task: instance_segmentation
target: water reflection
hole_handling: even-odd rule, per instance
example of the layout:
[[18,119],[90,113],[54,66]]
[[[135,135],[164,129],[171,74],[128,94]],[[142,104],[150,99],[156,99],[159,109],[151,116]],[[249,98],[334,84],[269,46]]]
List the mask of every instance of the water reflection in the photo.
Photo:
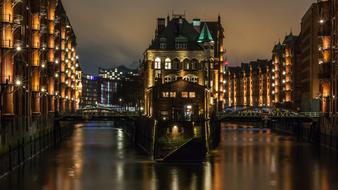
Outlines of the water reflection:
[[97,189],[101,190],[108,189],[144,189],[148,190],[165,189],[175,190],[214,189],[244,190],[248,189],[267,190],[291,190],[295,189],[320,190],[338,189],[338,178],[337,153],[323,149],[317,150],[308,144],[300,142],[289,136],[275,134],[267,129],[256,129],[248,125],[223,125],[220,147],[212,153],[207,162],[203,163],[157,163],[150,161],[150,158],[139,153],[128,141],[121,129],[106,127],[110,125],[90,123],[90,125],[77,127],[73,136],[68,139],[57,149],[41,155],[10,175],[0,180],[0,189],[32,189],[64,190]]

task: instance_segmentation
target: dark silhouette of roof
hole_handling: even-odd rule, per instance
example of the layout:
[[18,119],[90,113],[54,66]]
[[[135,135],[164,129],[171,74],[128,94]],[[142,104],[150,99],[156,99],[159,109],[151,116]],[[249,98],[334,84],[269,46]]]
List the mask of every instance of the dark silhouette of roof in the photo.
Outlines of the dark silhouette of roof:
[[176,42],[183,42],[187,44],[187,50],[203,50],[202,46],[197,42],[198,38],[200,34],[199,33],[194,27],[191,23],[188,22],[185,18],[181,17],[173,17],[167,24],[167,25],[155,38],[148,49],[151,50],[155,50],[160,49],[160,43],[165,41],[166,45],[166,50],[176,50],[176,45],[175,47]]

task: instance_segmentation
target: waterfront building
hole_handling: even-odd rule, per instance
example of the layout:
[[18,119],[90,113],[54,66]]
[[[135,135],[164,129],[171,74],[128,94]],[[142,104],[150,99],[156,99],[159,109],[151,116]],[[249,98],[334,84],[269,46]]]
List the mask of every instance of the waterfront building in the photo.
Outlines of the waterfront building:
[[[319,27],[319,31],[318,35],[319,39],[319,69],[320,89],[321,111],[323,115],[321,122],[322,126],[323,126],[322,130],[323,134],[328,135],[330,134],[332,130],[336,130],[337,126],[337,79],[337,31],[338,31],[336,19],[337,17],[337,0],[320,0],[318,2],[319,18],[318,23]],[[337,145],[336,132],[333,138],[329,144]]]
[[295,64],[295,73],[297,73],[295,76],[295,106],[299,111],[304,112],[319,112],[320,108],[320,102],[318,98],[320,94],[319,88],[320,84],[319,77],[319,63],[318,65],[319,53],[318,49],[319,47],[319,37],[318,39],[319,26],[318,22],[319,18],[319,13],[318,4],[314,3],[307,11],[303,17],[301,23],[301,30],[298,41],[299,45],[299,58]]
[[297,42],[298,36],[293,35],[292,32],[290,34],[285,36],[283,43],[279,42],[274,46],[272,53],[272,66],[273,64],[272,73],[272,87],[273,85],[272,95],[274,96],[273,101],[273,105],[280,106],[288,108],[292,108],[294,100],[295,95],[294,94],[295,85],[294,78],[296,73],[294,72],[295,66],[296,61],[297,63]]
[[[53,125],[53,118],[56,113],[66,113],[75,112],[78,108],[82,91],[81,76],[82,74],[76,50],[76,37],[61,1],[59,0],[1,0],[1,19],[0,17],[2,35],[0,36],[1,84],[1,134],[2,145],[6,146],[12,142],[22,138],[29,138],[29,135],[24,132],[16,132],[16,130],[30,129],[30,131],[48,130]],[[8,134],[8,131],[15,131],[14,133]],[[30,135],[36,135],[32,133]]]
[[271,73],[272,67],[271,61],[267,60],[258,60],[247,63],[243,63],[238,67],[228,67],[226,71],[225,79],[226,79],[225,87],[226,95],[225,93],[227,107],[270,107],[272,102],[272,71]]
[[[224,61],[224,53],[223,40],[224,36],[220,16],[217,21],[209,22],[204,22],[199,19],[194,19],[191,24],[185,17],[185,15],[173,15],[173,18],[159,18],[154,38],[149,47],[145,52],[143,65],[145,82],[144,96],[145,102],[145,114],[147,117],[165,120],[176,120],[179,115],[189,115],[189,118],[196,118],[201,115],[203,119],[209,118],[210,114],[218,108],[224,105],[224,79],[223,75],[225,70]],[[201,97],[204,102],[199,102]]]

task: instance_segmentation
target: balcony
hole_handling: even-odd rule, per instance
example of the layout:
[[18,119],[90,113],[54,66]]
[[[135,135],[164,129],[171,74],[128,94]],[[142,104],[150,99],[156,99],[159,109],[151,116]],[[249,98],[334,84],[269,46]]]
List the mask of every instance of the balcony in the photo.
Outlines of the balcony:
[[11,40],[1,40],[1,48],[13,48],[13,41]]
[[13,15],[9,14],[0,14],[0,21],[3,23],[12,23],[13,21]]
[[331,64],[325,63],[321,64],[319,66],[319,78],[322,79],[330,79],[331,75]]
[[32,30],[40,30],[40,24],[32,24]]

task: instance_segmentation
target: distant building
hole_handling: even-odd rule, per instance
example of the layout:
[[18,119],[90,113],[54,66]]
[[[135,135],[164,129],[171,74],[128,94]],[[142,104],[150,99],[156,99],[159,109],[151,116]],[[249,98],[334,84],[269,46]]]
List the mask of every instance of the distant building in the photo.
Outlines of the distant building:
[[133,70],[123,66],[113,68],[109,69],[99,69],[99,76],[84,75],[82,78],[83,89],[83,93],[81,107],[92,106],[115,106],[126,105],[134,107],[140,105],[141,94],[143,87],[142,83],[143,81],[140,77],[138,70]]
[[137,69],[130,69],[124,66],[117,66],[119,67],[109,68],[110,69],[99,68],[99,75],[101,78],[113,80],[115,81],[128,80],[133,76],[138,76],[139,74]]
[[307,112],[319,112],[320,108],[320,102],[318,98],[320,94],[319,87],[320,87],[319,74],[319,63],[318,65],[319,53],[318,49],[319,47],[319,40],[318,36],[319,30],[319,13],[318,4],[314,3],[308,10],[302,19],[301,26],[301,30],[298,42],[299,44],[299,59],[296,64],[294,73],[296,73],[295,78],[295,105],[300,111]]
[[80,103],[82,108],[89,106],[91,107],[94,106],[98,105],[99,101],[98,95],[99,87],[99,77],[97,77],[89,75],[84,75],[82,78],[82,86],[83,84],[82,93],[81,103]]
[[297,43],[298,37],[291,33],[285,37],[283,43],[278,42],[274,47],[272,53],[273,53],[272,58],[272,62],[273,66],[272,71],[272,84],[273,88],[272,93],[274,97],[272,102],[276,105],[290,108],[295,104],[293,104],[295,96],[294,94],[295,84],[294,80],[295,78],[295,64],[297,61],[297,50],[298,52]]
[[271,106],[272,100],[271,94],[272,92],[272,80],[271,74],[272,66],[271,61],[267,60],[258,60],[247,63],[242,63],[240,67],[228,67],[225,76],[226,81],[225,86],[226,95],[225,93],[226,105],[228,107],[256,107]]

